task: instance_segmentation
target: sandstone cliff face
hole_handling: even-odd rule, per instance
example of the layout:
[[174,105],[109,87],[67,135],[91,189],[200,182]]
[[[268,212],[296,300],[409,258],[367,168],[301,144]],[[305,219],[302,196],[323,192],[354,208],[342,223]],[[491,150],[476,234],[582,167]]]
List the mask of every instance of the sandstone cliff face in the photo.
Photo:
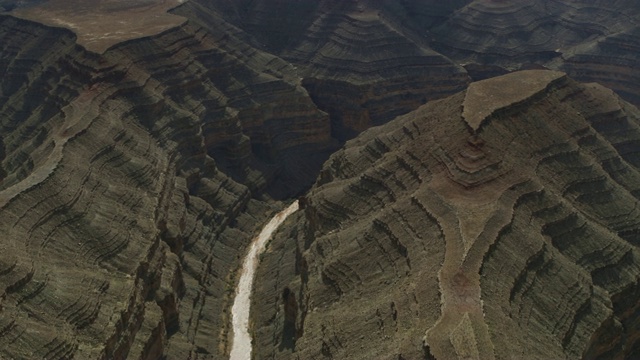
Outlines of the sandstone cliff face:
[[[472,84],[467,91],[428,104],[381,127],[364,132],[331,157],[322,170],[319,180],[305,199],[306,208],[281,229],[261,265],[254,303],[258,358],[349,358],[357,359],[476,358],[613,358],[638,356],[638,302],[640,271],[637,234],[640,223],[638,204],[640,172],[636,145],[640,138],[640,112],[599,84],[580,85],[559,72],[525,71]],[[512,94],[510,98],[489,96],[498,91]],[[295,321],[295,331],[287,330]]]

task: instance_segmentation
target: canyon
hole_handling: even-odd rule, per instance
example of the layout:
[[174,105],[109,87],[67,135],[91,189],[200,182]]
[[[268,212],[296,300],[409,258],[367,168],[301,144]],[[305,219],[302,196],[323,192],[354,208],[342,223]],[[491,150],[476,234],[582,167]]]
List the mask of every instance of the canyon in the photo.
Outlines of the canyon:
[[286,0],[98,0],[0,0],[0,358],[94,359],[229,359],[233,335],[231,311],[249,244],[271,218],[296,198],[300,208],[277,230],[259,259],[248,321],[255,359],[594,358],[631,358],[640,356],[640,236],[640,110],[638,31],[640,8],[634,1],[487,0],[421,1],[414,0],[308,1]]

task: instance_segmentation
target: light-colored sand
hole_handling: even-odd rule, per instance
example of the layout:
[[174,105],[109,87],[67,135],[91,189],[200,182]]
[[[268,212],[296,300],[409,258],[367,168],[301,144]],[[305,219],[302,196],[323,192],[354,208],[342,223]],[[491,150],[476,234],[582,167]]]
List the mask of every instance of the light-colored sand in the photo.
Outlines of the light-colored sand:
[[232,309],[232,317],[233,335],[232,348],[230,354],[230,360],[247,360],[251,359],[252,345],[252,340],[249,330],[249,319],[252,289],[258,262],[259,256],[265,249],[268,241],[285,219],[300,208],[297,200],[287,208],[274,216],[263,228],[259,235],[253,239],[242,265],[241,272],[241,276],[236,291],[236,295]]

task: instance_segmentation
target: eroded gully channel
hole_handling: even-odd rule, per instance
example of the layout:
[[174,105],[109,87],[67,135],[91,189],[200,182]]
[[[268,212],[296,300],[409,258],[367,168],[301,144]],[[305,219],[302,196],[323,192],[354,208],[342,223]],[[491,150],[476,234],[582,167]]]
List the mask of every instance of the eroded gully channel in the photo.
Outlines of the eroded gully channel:
[[297,200],[288,207],[274,216],[262,229],[260,233],[253,239],[250,245],[246,256],[242,264],[240,278],[236,290],[236,296],[231,310],[233,337],[230,355],[230,360],[247,360],[251,359],[252,345],[252,339],[249,330],[249,320],[252,288],[260,254],[265,250],[268,241],[285,219],[300,208]]

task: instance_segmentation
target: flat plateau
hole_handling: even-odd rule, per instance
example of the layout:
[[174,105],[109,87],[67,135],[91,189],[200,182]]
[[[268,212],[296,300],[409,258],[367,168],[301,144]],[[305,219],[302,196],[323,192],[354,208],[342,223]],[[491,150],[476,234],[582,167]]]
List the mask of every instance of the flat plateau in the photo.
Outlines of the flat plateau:
[[167,13],[171,9],[181,5],[185,0],[136,0],[132,1],[116,0],[98,0],[94,1],[74,0],[51,0],[35,6],[18,9],[9,14],[17,17],[50,26],[67,28],[77,34],[77,42],[89,51],[103,53],[111,47],[121,42],[143,37],[151,36],[181,25],[185,22],[185,18]]

